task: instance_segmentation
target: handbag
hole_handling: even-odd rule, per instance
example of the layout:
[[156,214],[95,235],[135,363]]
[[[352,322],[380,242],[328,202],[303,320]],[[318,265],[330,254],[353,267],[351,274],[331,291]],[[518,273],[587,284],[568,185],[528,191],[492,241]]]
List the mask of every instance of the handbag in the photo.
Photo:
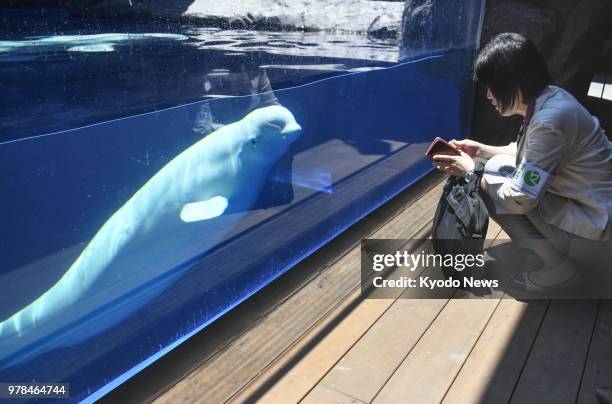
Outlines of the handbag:
[[[434,252],[443,256],[450,254],[454,255],[461,254],[482,254],[489,221],[489,214],[486,206],[480,195],[480,182],[484,168],[483,164],[478,162],[473,174],[465,177],[450,176],[445,185],[433,219],[432,234],[432,241]],[[450,277],[465,276],[470,274],[469,270],[459,271],[452,267],[442,265],[444,276]]]

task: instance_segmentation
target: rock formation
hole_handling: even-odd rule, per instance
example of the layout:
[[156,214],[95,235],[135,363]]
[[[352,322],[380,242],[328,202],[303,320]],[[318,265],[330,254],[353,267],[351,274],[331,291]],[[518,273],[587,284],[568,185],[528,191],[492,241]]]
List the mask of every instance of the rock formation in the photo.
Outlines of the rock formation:
[[323,30],[334,31],[361,32],[376,36],[391,37],[397,35],[404,6],[404,2],[361,0],[243,0],[239,1],[198,0],[92,0],[88,2],[80,0],[68,0],[72,11],[76,14],[87,15],[119,16],[124,15],[188,20],[202,25],[232,28],[275,30],[279,29],[315,31]]

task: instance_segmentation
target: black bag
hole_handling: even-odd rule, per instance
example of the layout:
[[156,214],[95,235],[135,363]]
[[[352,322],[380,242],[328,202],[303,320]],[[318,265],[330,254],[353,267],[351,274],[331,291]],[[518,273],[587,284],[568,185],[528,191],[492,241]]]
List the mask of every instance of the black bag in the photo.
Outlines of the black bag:
[[[450,254],[454,255],[459,254],[482,254],[489,221],[489,214],[484,202],[479,195],[480,185],[480,175],[474,175],[468,180],[461,177],[452,176],[448,179],[437,207],[433,222],[432,235],[433,246],[435,253],[443,255]],[[448,277],[457,277],[459,273],[452,267],[443,267],[444,274]],[[459,274],[464,276],[469,275],[470,271],[466,271]]]

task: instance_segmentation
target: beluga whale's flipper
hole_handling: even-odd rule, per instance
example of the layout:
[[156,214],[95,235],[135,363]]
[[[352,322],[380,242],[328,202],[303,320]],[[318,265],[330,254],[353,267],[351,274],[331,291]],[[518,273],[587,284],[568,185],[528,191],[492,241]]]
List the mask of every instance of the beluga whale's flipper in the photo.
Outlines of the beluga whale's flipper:
[[181,210],[180,215],[181,220],[187,223],[211,219],[222,215],[228,206],[228,199],[222,196],[217,196],[204,201],[185,204]]

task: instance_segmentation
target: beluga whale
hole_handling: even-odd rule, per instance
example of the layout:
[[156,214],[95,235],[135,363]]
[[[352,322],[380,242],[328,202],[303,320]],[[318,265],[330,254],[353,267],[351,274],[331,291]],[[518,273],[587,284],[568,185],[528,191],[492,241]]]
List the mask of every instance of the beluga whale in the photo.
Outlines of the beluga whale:
[[101,34],[61,35],[32,37],[21,40],[11,41],[0,41],[0,55],[8,53],[31,54],[39,54],[47,52],[56,52],[60,50],[65,50],[71,52],[109,52],[114,51],[116,46],[121,45],[131,45],[149,42],[176,41],[184,41],[190,39],[186,36],[181,34],[163,33],[103,33]]
[[[60,346],[69,346],[110,327],[140,308],[168,287],[173,278],[167,274],[173,269],[216,246],[247,213],[259,196],[271,168],[301,134],[301,128],[290,111],[280,104],[253,110],[242,119],[214,131],[180,153],[160,169],[117,210],[106,220],[69,268],[53,286],[31,303],[0,323],[0,367],[6,367]],[[117,310],[105,310],[118,300]],[[47,335],[61,335],[53,340]]]

